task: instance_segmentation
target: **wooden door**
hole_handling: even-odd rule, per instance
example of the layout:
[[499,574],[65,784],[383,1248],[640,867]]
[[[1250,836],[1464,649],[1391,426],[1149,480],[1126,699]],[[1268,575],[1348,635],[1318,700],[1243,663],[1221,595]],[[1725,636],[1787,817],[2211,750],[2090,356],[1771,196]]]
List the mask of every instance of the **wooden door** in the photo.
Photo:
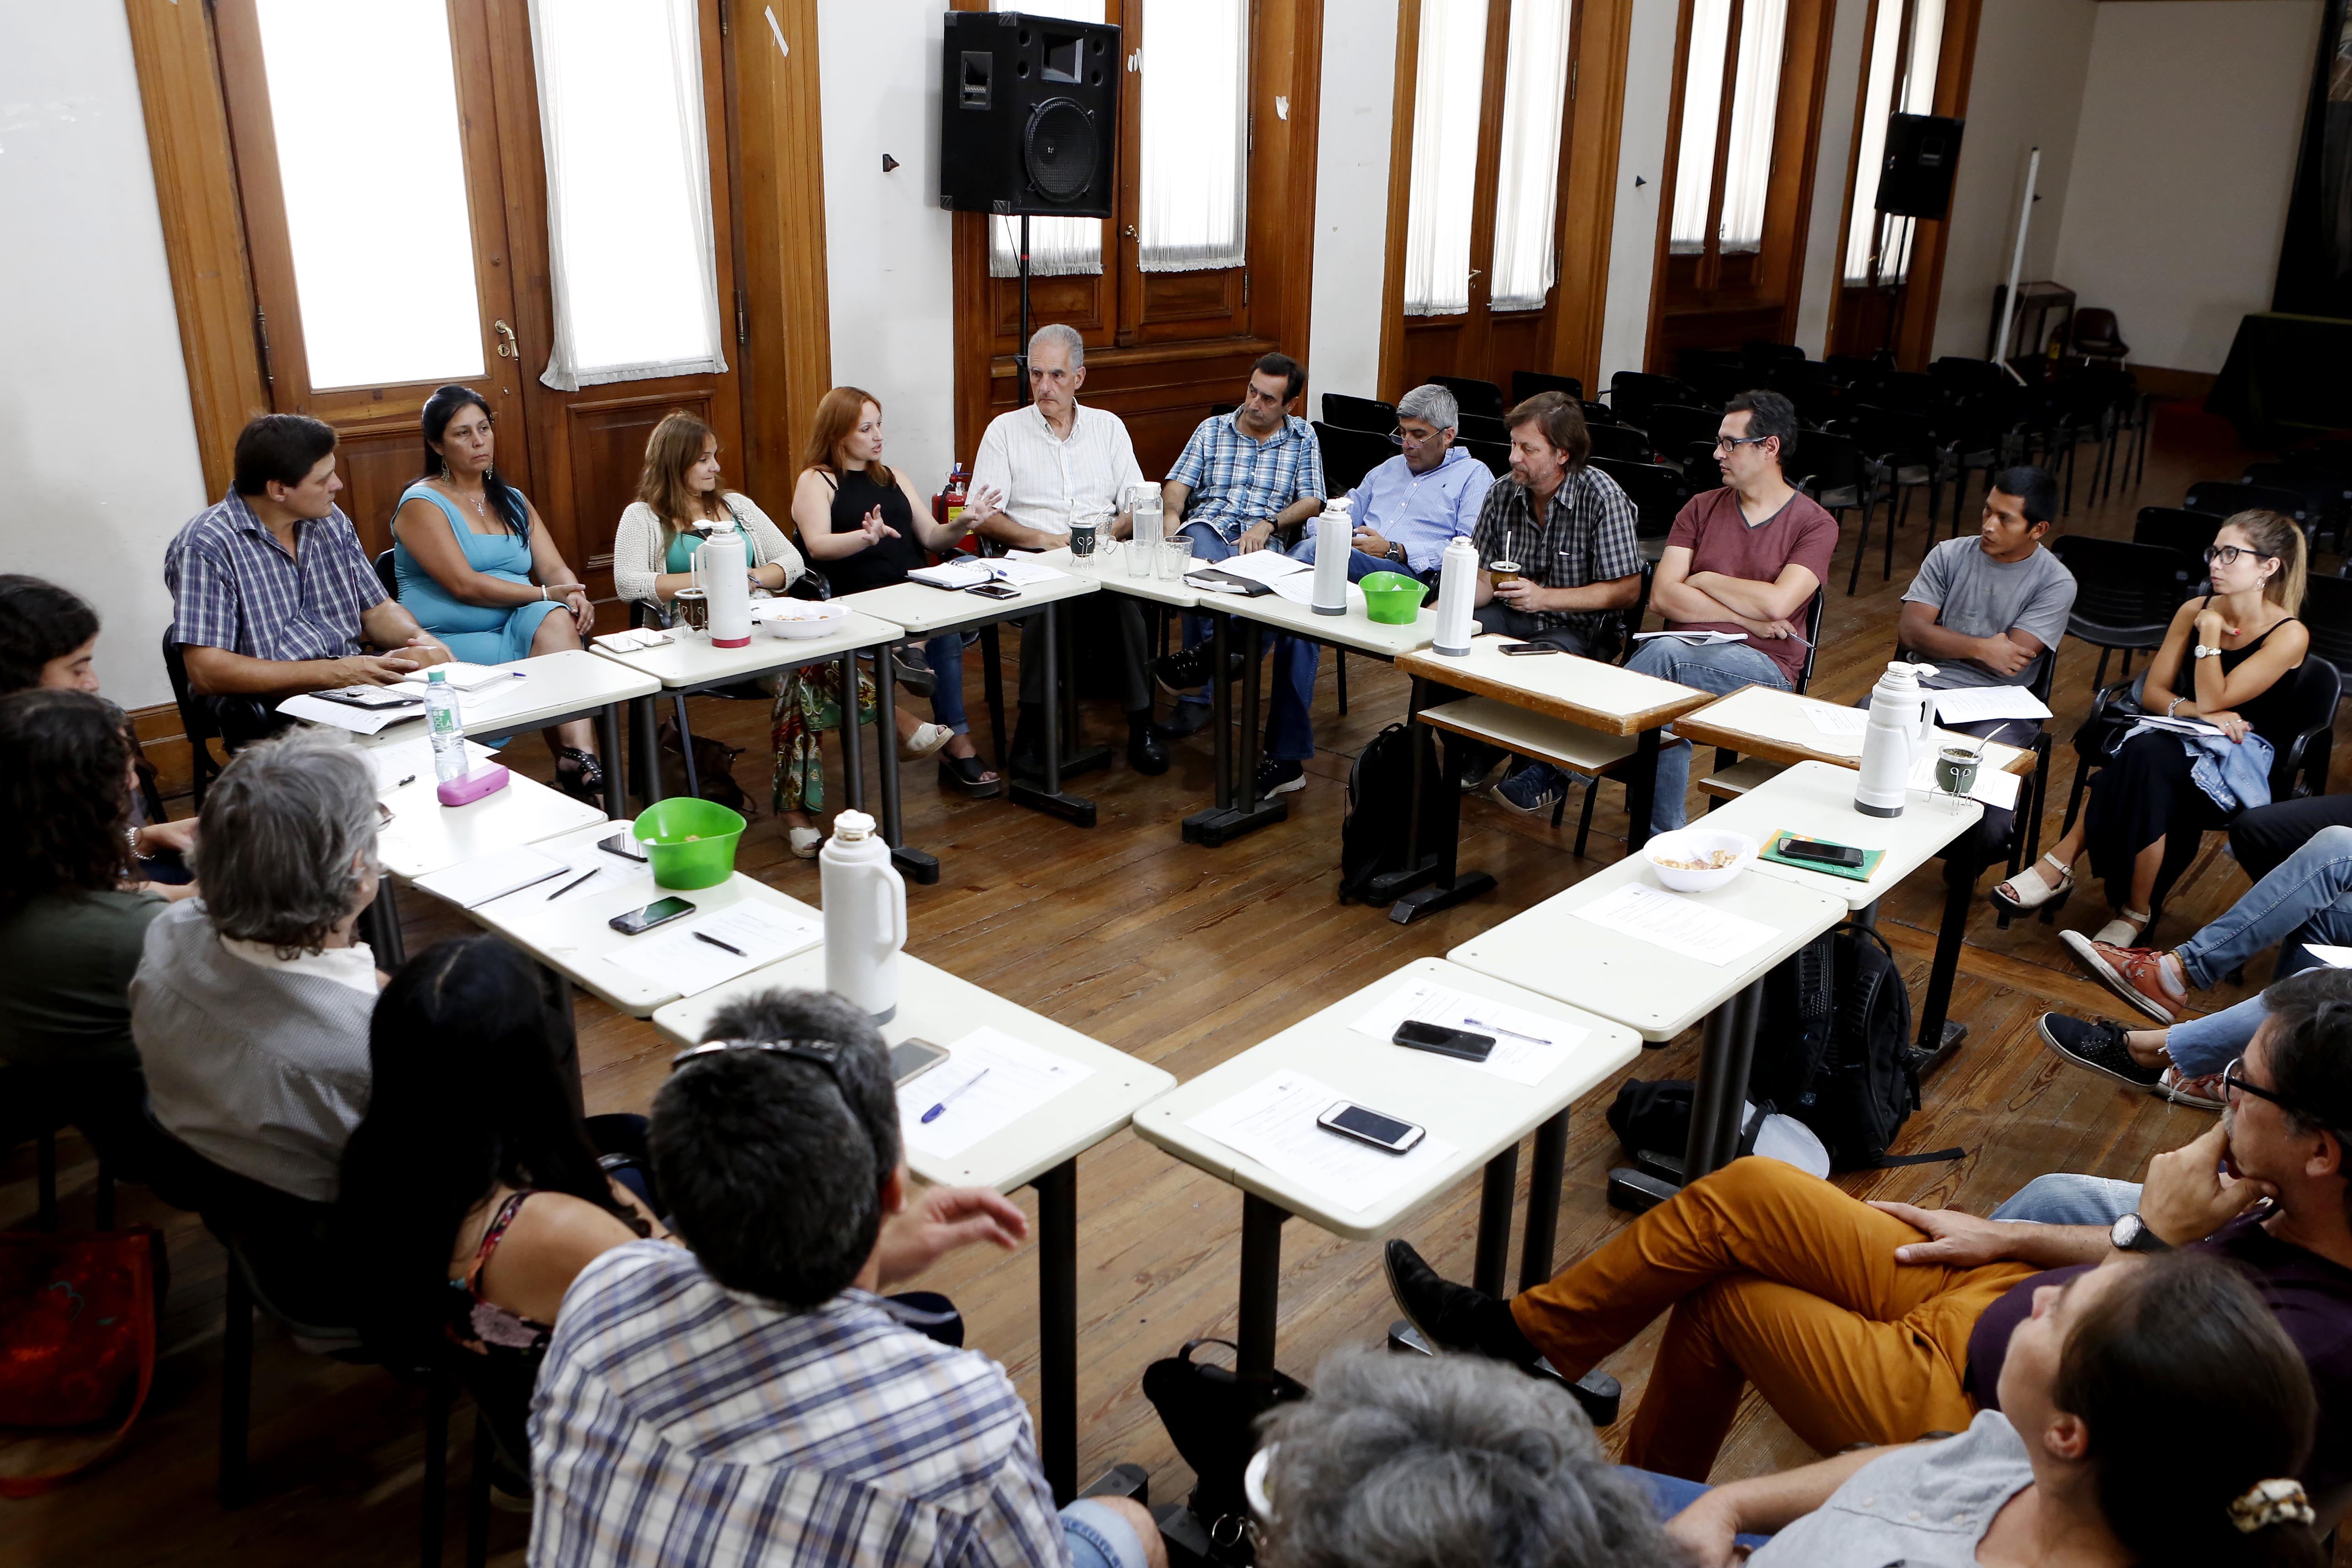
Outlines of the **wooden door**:
[[[1467,309],[1459,314],[1405,317],[1401,388],[1421,385],[1436,374],[1493,380],[1507,391],[1511,370],[1538,364],[1535,346],[1516,319],[1540,319],[1542,310],[1496,313],[1491,308],[1493,236],[1496,225],[1493,193],[1497,185],[1512,0],[1488,0],[1474,189],[1482,194],[1472,202]],[[1418,60],[1420,5],[1401,8],[1401,29],[1411,30],[1409,57]],[[1510,350],[1498,357],[1496,351],[1498,323]],[[1409,193],[1410,156],[1405,168]]]

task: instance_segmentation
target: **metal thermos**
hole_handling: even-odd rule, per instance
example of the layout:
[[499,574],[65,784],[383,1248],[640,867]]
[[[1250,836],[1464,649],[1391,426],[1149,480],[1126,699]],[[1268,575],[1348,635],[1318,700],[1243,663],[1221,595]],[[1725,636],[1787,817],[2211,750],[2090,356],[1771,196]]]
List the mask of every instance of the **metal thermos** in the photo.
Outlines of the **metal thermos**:
[[1468,537],[1455,537],[1445,549],[1442,556],[1433,652],[1446,656],[1467,656],[1475,632],[1475,596],[1478,567],[1477,552]]
[[1352,550],[1352,524],[1345,502],[1337,502],[1318,517],[1311,608],[1316,614],[1336,616],[1347,613],[1348,569]]
[[1915,759],[1931,742],[1935,718],[1934,694],[1923,685],[1924,679],[1937,673],[1932,664],[1891,662],[1872,693],[1866,730],[1858,770],[1855,808],[1864,814],[1886,818],[1902,815]]
[[894,1017],[898,1000],[897,959],[908,936],[905,885],[871,815],[846,810],[835,818],[835,830],[819,852],[826,988],[867,1012],[878,1024]]

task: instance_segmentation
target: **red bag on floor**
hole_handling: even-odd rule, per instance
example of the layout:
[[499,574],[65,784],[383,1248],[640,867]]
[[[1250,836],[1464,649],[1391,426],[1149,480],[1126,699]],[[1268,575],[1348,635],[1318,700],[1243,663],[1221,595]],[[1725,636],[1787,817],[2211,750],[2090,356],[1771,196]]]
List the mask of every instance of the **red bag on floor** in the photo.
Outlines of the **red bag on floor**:
[[157,1355],[155,1254],[160,1239],[152,1227],[139,1226],[118,1231],[73,1233],[15,1232],[0,1234],[0,1427],[47,1429],[96,1427],[111,1420],[118,1424],[94,1449],[82,1449],[64,1467],[17,1474],[0,1465],[0,1497],[32,1495],[101,1460],[116,1448],[136,1420],[151,1390]]

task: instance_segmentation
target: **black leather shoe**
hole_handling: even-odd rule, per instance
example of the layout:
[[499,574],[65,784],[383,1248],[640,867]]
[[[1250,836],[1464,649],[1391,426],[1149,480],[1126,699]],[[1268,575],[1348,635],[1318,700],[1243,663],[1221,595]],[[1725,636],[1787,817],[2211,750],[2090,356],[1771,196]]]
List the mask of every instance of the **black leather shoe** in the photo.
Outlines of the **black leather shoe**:
[[1130,734],[1127,750],[1127,762],[1135,771],[1147,776],[1160,776],[1168,770],[1171,759],[1157,732],[1157,727],[1146,717],[1130,720]]
[[1432,1270],[1409,1244],[1392,1239],[1383,1249],[1384,1267],[1392,1295],[1406,1318],[1428,1343],[1437,1348],[1481,1354],[1523,1365],[1538,1358],[1538,1352],[1524,1339],[1510,1315],[1508,1304],[1473,1288],[1450,1282]]
[[[1204,642],[1177,653],[1158,657],[1151,663],[1155,682],[1171,695],[1180,697],[1197,690],[1209,680],[1213,666],[1212,661],[1213,643]],[[1245,661],[1238,651],[1228,653],[1228,679],[1238,680],[1245,669]]]
[[1154,732],[1162,740],[1181,739],[1204,728],[1212,722],[1213,712],[1209,705],[1201,703],[1179,703],[1174,708],[1169,720],[1152,726]]

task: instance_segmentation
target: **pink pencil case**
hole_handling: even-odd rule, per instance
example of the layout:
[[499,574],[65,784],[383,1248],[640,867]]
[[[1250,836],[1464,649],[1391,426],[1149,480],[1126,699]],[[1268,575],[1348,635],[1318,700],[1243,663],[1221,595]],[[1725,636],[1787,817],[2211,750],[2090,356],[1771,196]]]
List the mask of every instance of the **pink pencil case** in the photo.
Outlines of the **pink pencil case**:
[[510,773],[503,765],[485,762],[455,779],[439,784],[436,789],[437,798],[444,806],[457,806],[471,802],[507,787]]

